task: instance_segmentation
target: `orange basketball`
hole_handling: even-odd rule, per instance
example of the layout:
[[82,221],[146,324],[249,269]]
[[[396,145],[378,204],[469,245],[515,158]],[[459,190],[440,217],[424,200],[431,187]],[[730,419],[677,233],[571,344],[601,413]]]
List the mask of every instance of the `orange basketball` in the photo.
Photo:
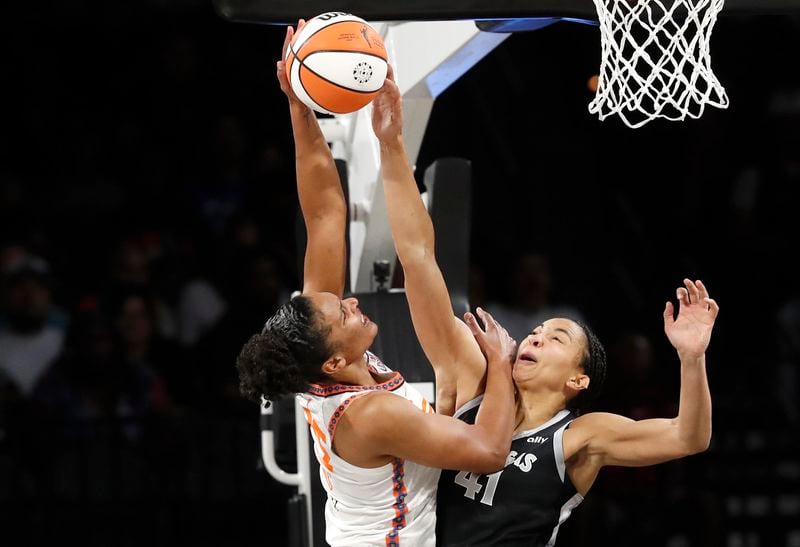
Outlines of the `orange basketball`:
[[363,19],[343,12],[328,12],[317,16],[307,22],[304,28],[294,36],[286,53],[286,70],[291,87],[301,101],[316,111],[329,114],[346,114],[359,110],[372,101],[385,82],[388,67],[386,50],[381,36]]
[[592,93],[596,93],[598,88],[599,80],[599,75],[592,75],[587,81],[587,87]]

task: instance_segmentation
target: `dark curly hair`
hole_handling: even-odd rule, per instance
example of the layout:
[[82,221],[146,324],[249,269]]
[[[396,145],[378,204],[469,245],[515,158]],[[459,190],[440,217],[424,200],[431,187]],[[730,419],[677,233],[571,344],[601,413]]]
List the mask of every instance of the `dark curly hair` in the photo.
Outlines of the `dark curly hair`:
[[306,296],[298,295],[282,306],[266,323],[262,333],[253,335],[243,347],[236,361],[240,383],[240,392],[246,398],[260,403],[262,396],[268,400],[276,400],[287,395],[305,391],[309,383],[315,383],[325,378],[320,366],[334,353],[326,341],[331,328],[320,323],[317,310]]
[[584,323],[580,321],[574,321],[582,329],[587,339],[587,347],[581,365],[585,373],[590,379],[589,387],[581,391],[574,397],[567,402],[567,407],[570,411],[579,412],[583,409],[597,397],[601,391],[606,377],[606,353],[603,345],[593,331]]

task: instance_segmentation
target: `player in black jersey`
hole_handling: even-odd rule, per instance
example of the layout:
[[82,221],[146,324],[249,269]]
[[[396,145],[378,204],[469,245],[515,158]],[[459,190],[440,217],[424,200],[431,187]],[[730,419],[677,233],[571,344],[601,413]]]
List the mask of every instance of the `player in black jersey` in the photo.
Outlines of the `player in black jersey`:
[[[702,282],[687,280],[677,289],[678,311],[667,301],[663,314],[665,333],[681,359],[680,409],[676,418],[635,421],[612,413],[577,413],[599,391],[605,377],[605,350],[587,326],[568,319],[554,318],[532,327],[531,334],[520,342],[512,373],[516,389],[516,419],[511,451],[504,469],[489,475],[461,472],[442,472],[439,488],[437,539],[440,545],[464,546],[515,545],[554,545],[559,526],[586,495],[603,466],[645,466],[680,458],[706,450],[711,437],[711,400],[705,369],[705,354],[719,309]],[[389,81],[373,104],[373,128],[381,144],[383,182],[394,243],[404,271],[406,292],[417,336],[435,371],[437,387],[437,412],[456,416],[471,424],[484,392],[486,361],[479,345],[466,326],[453,315],[447,287],[435,259],[433,226],[420,196],[403,147],[401,98],[395,83]]]

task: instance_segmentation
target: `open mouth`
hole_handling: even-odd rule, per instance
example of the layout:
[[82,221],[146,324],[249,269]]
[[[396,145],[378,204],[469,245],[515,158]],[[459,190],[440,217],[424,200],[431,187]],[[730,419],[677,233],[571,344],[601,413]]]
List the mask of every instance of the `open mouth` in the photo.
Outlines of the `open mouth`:
[[529,354],[522,354],[518,356],[517,363],[523,364],[525,365],[536,364],[537,362],[536,358],[533,355]]
[[366,326],[369,321],[369,317],[362,313],[361,316],[362,322],[362,326]]

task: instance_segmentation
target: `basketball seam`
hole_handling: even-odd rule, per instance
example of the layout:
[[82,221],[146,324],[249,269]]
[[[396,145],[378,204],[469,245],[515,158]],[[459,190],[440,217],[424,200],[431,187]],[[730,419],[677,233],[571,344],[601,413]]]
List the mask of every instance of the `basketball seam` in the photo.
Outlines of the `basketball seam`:
[[[315,31],[310,35],[308,36],[300,47],[297,52],[293,51],[296,57],[299,51],[303,49],[303,48],[311,39],[315,35],[320,32],[324,30],[332,27],[338,24],[349,23],[360,23],[356,20],[341,20],[322,27]],[[291,49],[292,44],[290,44]]]
[[[321,79],[339,88],[357,93],[366,94],[373,94],[378,91],[365,91],[349,88],[333,81],[329,79],[318,73],[309,67],[302,61],[295,57],[295,60],[300,63],[301,67],[304,67],[310,72]],[[298,75],[302,84],[302,73],[298,68]]]
[[[355,90],[347,88],[329,80],[307,67],[308,71],[321,79],[337,87],[348,91],[352,91],[356,93],[369,94],[376,93],[374,92],[368,92]],[[303,88],[305,91],[305,86],[303,82],[302,72],[300,69],[305,66],[299,59],[296,59],[301,65],[298,70],[298,77]],[[345,112],[339,112],[335,110],[320,104],[319,101],[312,99],[316,104],[320,105],[324,109],[333,113],[345,114]],[[306,91],[307,96],[309,91]]]
[[[388,64],[388,60],[376,54],[361,51],[345,50],[316,50],[305,57],[309,57],[317,53],[331,52],[334,53],[347,53],[360,54],[377,58]],[[299,58],[291,43],[288,48],[293,55],[296,62],[300,63],[300,65],[305,67],[314,74],[338,87],[343,87],[333,82],[322,76],[305,64],[304,59]],[[373,93],[364,91],[352,90],[353,91],[364,93]],[[348,87],[343,89],[349,89]]]
[[[324,53],[328,52],[333,53],[344,53],[357,54],[375,57],[388,63],[388,60],[381,56],[376,54],[362,51],[347,50],[335,49],[326,49],[324,50],[317,50],[306,55],[305,58],[310,57],[318,53]],[[296,53],[294,57],[297,57]]]
[[[302,79],[302,73],[301,69],[303,65],[302,61],[300,61],[290,44],[290,50],[293,56],[295,61],[299,64],[297,71],[298,75],[298,79],[300,80],[300,84],[309,100],[321,110],[332,112],[321,105],[315,100],[311,97],[303,84]],[[287,74],[290,80],[290,87],[291,85],[291,74]]]

